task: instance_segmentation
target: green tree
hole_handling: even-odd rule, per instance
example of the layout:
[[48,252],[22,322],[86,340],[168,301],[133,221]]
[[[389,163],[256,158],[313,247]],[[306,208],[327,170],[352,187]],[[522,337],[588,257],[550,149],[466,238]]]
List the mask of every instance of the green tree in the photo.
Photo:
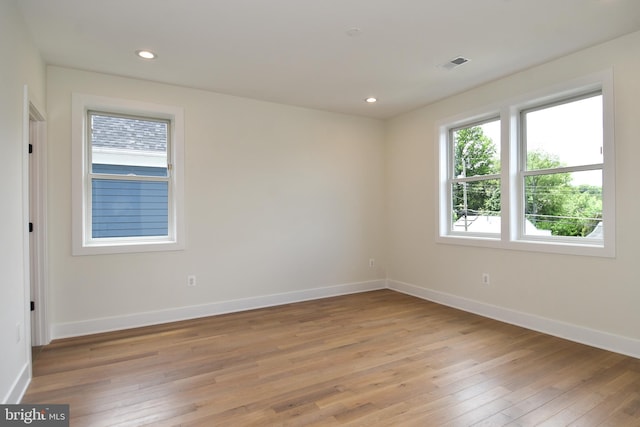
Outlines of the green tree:
[[[455,152],[454,171],[455,177],[467,177],[497,174],[501,171],[495,143],[485,135],[481,127],[475,126],[458,130],[454,132],[455,142],[454,148]],[[458,214],[458,217],[466,213],[482,213],[489,214],[500,211],[500,187],[499,180],[483,180],[478,182],[457,184],[454,188],[454,207]]]
[[[525,212],[527,217],[537,228],[550,230],[553,235],[564,236],[586,236],[597,226],[602,210],[601,187],[589,186],[573,186],[571,173],[552,173],[549,174],[530,176],[525,179]],[[527,168],[531,170],[550,169],[564,166],[558,157],[543,151],[533,151],[528,153],[527,160]]]
[[[568,172],[551,174],[528,176],[525,180],[525,212],[532,223],[538,228],[547,229],[551,229],[552,224],[555,216],[560,216],[566,212],[567,195],[571,192],[571,176]],[[527,156],[527,169],[532,170],[549,169],[564,166],[557,156],[541,151],[530,151]]]
[[485,135],[482,129],[478,126],[461,129],[455,132],[455,176],[462,176],[467,177],[499,173],[500,165],[496,155],[497,151],[496,147],[493,141]]
[[602,191],[601,187],[583,185],[572,187],[572,193],[567,196],[566,207],[567,216],[562,218],[555,222],[551,228],[552,234],[563,236],[575,236],[584,237],[593,231],[602,218]]

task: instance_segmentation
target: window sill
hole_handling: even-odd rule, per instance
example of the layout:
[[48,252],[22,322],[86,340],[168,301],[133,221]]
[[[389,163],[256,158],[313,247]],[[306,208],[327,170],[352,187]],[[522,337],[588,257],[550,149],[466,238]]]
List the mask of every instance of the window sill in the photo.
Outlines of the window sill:
[[87,243],[81,246],[74,247],[72,251],[72,256],[99,255],[110,254],[133,253],[157,252],[166,251],[177,251],[184,250],[184,243],[177,241],[159,240],[155,241],[151,240],[145,241],[138,240],[130,242],[124,242],[121,240],[110,242],[105,242]]
[[443,244],[466,246],[497,249],[548,253],[553,254],[561,254],[579,256],[586,256],[610,258],[615,258],[615,248],[592,243],[568,243],[565,241],[553,241],[529,240],[525,239],[505,241],[498,236],[471,236],[449,235],[441,235],[436,238],[436,243]]

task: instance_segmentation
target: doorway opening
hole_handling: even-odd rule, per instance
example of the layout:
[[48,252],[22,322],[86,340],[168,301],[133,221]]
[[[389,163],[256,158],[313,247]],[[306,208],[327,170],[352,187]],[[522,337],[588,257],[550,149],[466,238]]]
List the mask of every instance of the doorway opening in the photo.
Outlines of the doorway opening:
[[29,290],[31,314],[31,346],[36,349],[50,342],[48,315],[47,272],[47,202],[46,191],[47,187],[46,178],[46,122],[41,110],[28,100],[28,95],[26,93],[28,109],[28,147],[29,157],[28,161],[29,225]]

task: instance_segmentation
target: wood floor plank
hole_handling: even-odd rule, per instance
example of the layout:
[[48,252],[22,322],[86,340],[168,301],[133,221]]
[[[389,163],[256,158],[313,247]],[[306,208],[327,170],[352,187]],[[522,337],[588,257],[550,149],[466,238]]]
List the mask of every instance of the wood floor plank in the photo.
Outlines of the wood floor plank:
[[34,376],[23,403],[70,403],[72,426],[261,426],[516,426],[545,425],[606,426],[640,425],[640,361],[485,318],[390,291],[383,290],[103,334],[60,340],[38,349],[34,364]]

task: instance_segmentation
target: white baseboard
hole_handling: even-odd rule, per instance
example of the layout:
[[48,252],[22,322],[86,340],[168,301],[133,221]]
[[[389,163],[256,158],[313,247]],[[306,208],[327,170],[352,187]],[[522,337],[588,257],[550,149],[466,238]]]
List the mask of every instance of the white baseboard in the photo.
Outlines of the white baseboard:
[[[115,317],[92,319],[85,321],[53,324],[51,334],[53,339],[65,338],[172,322],[292,303],[382,289],[386,288],[406,294],[511,324],[584,344],[630,356],[640,359],[640,340],[620,336],[485,303],[441,292],[394,280],[376,280],[372,281],[338,285],[292,292],[268,295],[151,312],[147,312]],[[18,392],[23,382],[25,391],[29,381],[27,369],[27,378],[14,387]],[[16,396],[21,397],[19,391]]]
[[65,338],[126,329],[172,322],[261,308],[349,294],[382,289],[386,287],[386,280],[376,280],[364,282],[354,283],[276,294],[178,308],[113,317],[92,319],[84,321],[52,324],[51,337],[55,339]]
[[640,340],[620,336],[534,315],[500,307],[453,295],[420,287],[415,285],[392,280],[388,280],[386,285],[389,289],[486,317],[576,342],[637,358],[640,358]]
[[31,368],[29,362],[23,366],[23,367],[8,393],[3,399],[2,404],[19,404],[21,401],[30,383],[31,379]]

